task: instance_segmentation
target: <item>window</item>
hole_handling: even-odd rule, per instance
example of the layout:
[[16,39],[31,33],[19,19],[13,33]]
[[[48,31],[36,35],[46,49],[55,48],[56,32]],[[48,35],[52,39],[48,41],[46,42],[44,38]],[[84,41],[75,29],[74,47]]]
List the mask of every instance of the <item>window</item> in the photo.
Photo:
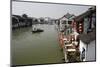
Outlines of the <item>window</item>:
[[64,19],[62,24],[66,24],[66,19],[65,21]]

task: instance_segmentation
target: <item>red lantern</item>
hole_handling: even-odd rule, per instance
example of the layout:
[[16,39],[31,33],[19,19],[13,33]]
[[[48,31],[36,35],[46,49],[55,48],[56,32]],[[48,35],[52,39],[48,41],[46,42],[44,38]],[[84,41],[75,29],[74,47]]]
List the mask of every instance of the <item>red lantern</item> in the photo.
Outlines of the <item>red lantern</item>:
[[83,29],[83,27],[82,23],[79,23],[79,33],[82,33]]

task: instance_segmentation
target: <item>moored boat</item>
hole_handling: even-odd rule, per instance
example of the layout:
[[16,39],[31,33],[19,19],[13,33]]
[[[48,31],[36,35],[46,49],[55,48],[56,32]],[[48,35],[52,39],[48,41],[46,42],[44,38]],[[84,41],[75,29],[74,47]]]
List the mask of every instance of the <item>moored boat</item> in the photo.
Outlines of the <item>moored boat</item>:
[[36,33],[43,32],[45,30],[39,29],[35,30],[32,30],[32,33]]
[[45,31],[43,30],[39,28],[38,29],[36,25],[32,25],[32,33],[37,33]]

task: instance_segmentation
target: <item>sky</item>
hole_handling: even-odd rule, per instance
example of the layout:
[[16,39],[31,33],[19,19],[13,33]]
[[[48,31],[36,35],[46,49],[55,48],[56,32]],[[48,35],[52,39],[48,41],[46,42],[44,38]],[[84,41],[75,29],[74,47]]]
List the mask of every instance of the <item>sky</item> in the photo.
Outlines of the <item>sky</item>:
[[77,16],[83,13],[89,9],[87,8],[93,7],[91,6],[76,5],[73,5],[69,4],[71,5],[67,4],[69,5],[65,4],[67,5],[63,4],[51,4],[43,3],[29,2],[21,2],[13,1],[12,4],[12,14],[19,15],[26,14],[30,17],[34,17],[38,18],[43,17],[48,17],[55,18],[55,19],[59,18],[68,13],[73,14]]

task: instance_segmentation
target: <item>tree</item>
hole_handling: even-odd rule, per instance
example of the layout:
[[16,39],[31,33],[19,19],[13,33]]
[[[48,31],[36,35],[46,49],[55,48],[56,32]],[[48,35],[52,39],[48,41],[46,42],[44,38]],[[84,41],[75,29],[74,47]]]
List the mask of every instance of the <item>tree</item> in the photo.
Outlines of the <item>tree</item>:
[[22,16],[23,18],[27,18],[29,17],[25,14],[23,14]]

